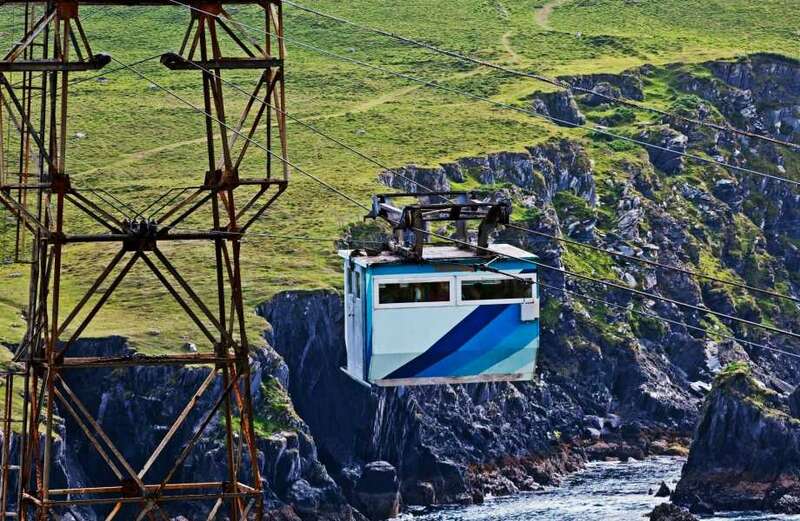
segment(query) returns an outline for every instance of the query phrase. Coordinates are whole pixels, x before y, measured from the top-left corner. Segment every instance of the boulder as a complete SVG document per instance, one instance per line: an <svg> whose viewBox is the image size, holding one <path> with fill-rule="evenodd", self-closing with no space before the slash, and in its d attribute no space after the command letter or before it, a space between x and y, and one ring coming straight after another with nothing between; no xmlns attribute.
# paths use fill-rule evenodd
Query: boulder
<svg viewBox="0 0 800 521"><path fill-rule="evenodd" d="M403 487L402 496L404 503L408 505L425 506L430 506L436 504L436 492L434 486L430 482L422 481L416 481Z"/></svg>
<svg viewBox="0 0 800 521"><path fill-rule="evenodd" d="M372 521L377 521L391 518L399 515L400 505L400 491L396 470L390 463L383 461L375 461L366 465L355 489L355 497L360 511Z"/></svg>
<svg viewBox="0 0 800 521"><path fill-rule="evenodd" d="M800 514L800 497L792 494L783 494L777 499L771 502L767 502L768 508L776 513L790 515L796 515Z"/></svg>
<svg viewBox="0 0 800 521"><path fill-rule="evenodd" d="M669 503L665 503L655 507L653 511L649 515L650 521L697 521L696 517L686 510L676 505Z"/></svg>
<svg viewBox="0 0 800 521"><path fill-rule="evenodd" d="M736 181L729 179L719 179L714 185L712 190L715 196L730 206L734 210L738 211L741 210L744 199L742 192Z"/></svg>
<svg viewBox="0 0 800 521"><path fill-rule="evenodd" d="M292 484L287 494L287 498L296 512L302 516L313 516L318 514L323 500L323 496L319 490L313 487L304 479L299 479Z"/></svg>
<svg viewBox="0 0 800 521"><path fill-rule="evenodd" d="M616 98L618 99L623 97L621 90L617 88L608 82L603 81L597 83L592 90L592 92L585 95L581 101L587 105L594 107L609 103L612 98Z"/></svg>

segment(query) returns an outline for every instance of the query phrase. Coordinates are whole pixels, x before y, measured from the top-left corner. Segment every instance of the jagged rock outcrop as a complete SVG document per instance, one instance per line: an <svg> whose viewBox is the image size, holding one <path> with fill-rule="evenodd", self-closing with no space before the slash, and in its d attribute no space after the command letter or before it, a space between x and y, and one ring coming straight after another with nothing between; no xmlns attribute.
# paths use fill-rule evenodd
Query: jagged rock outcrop
<svg viewBox="0 0 800 521"><path fill-rule="evenodd" d="M591 161L584 147L578 142L567 140L552 140L543 144L529 147L526 152L505 152L490 154L486 156L466 158L434 168L422 168L410 166L380 173L380 181L394 188L411 191L419 191L417 183L436 190L449 190L449 180L472 178L486 185L507 183L514 187L532 192L536 199L527 201L528 204L546 205L550 203L558 192L569 191L583 199L592 207L596 202L596 190Z"/></svg>
<svg viewBox="0 0 800 521"><path fill-rule="evenodd" d="M711 103L738 126L752 131L768 133L779 137L797 140L800 135L800 62L781 56L766 54L756 54L739 60L711 62L706 64L713 77L700 77L687 74L680 79L682 89L694 93Z"/></svg>
<svg viewBox="0 0 800 521"><path fill-rule="evenodd" d="M435 168L425 168L412 165L392 171L385 171L380 174L380 180L386 185L397 189L401 191L411 192L415 192L419 191L418 183L428 187L432 190L437 191L448 191L450 187L447 174L448 170L443 167Z"/></svg>
<svg viewBox="0 0 800 521"><path fill-rule="evenodd" d="M696 430L688 460L673 496L674 501L689 506L702 502L715 510L771 510L784 513L800 513L800 421L790 414L786 397L771 390L755 378L748 366L740 364L727 368L716 380L706 400L701 418Z"/></svg>
<svg viewBox="0 0 800 521"><path fill-rule="evenodd" d="M618 98L622 97L637 101L644 101L643 82L641 76L637 73L609 74L602 73L573 76L563 76L558 79L576 87L606 94L610 94ZM607 99L588 93L580 95L581 102L591 106L601 105L608 102Z"/></svg>
<svg viewBox="0 0 800 521"><path fill-rule="evenodd" d="M669 174L675 174L681 172L684 167L685 160L682 154L687 153L688 137L669 127L661 127L646 131L639 135L639 139L653 145L647 149L648 154L653 165L658 169Z"/></svg>
<svg viewBox="0 0 800 521"><path fill-rule="evenodd" d="M658 489L655 494L655 497L668 497L671 495L671 491L669 487L666 483L662 481Z"/></svg>

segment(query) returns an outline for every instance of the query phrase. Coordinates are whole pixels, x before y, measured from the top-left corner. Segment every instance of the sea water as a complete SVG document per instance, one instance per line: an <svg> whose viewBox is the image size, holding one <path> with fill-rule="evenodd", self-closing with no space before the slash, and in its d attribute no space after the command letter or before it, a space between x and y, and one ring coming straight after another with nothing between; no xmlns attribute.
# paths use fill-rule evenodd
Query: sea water
<svg viewBox="0 0 800 521"><path fill-rule="evenodd" d="M464 507L440 507L414 516L408 515L406 519L417 521L565 521L642 521L653 508L667 499L653 496L662 481L674 488L679 478L684 459L671 457L657 457L642 461L589 463L586 468L565 478L560 487L550 487L543 491L501 498L488 498L484 504ZM783 516L758 513L732 513L718 515L704 519L708 521L735 520L740 521L775 521L800 520L800 516Z"/></svg>

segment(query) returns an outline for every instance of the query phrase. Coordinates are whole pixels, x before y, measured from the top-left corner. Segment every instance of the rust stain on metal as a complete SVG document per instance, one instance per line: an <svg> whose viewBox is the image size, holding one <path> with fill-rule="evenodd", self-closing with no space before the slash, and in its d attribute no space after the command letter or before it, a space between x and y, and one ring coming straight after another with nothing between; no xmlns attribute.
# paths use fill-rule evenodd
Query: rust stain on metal
<svg viewBox="0 0 800 521"><path fill-rule="evenodd" d="M241 279L241 242L247 230L288 187L284 79L285 48L272 40L284 36L281 1L233 0L225 3L257 5L264 9L265 38L260 44L237 35L237 25L220 2L190 1L190 20L177 52L163 55L162 64L177 73L197 74L204 99L207 171L197 173L198 185L162 195L143 212L135 212L101 186L84 187L72 181L67 172L67 149L70 73L100 69L110 62L110 57L93 52L80 18L79 5L174 6L173 1L94 1L62 0L19 2L24 4L24 35L0 61L0 128L15 128L19 134L15 173L7 170L6 143L0 143L0 203L17 218L15 259L30 263L30 285L26 333L4 378L3 441L0 466L0 517L11 515L23 520L43 520L68 507L106 504L106 521L120 517L140 519L168 519L163 506L169 502L213 502L208 519L214 519L223 509L230 520L263 519L264 509L251 399L249 353ZM62 377L66 371L121 367L212 365L207 377L189 400L142 468L136 469L99 422ZM213 346L213 352L156 356L70 356L70 350L137 263L145 265ZM71 417L119 482L64 489L51 487L56 402ZM61 307L62 274L68 261L63 253L71 244L117 244L120 248L82 297L68 310ZM227 480L218 482L176 483L172 481L217 413L224 417ZM215 250L216 297L209 303L202 299L160 247L163 242L209 243ZM167 464L166 478L148 483L148 474L156 461L165 464L165 448L218 380L220 390L180 454ZM253 96L230 128L221 73L231 69L255 71L258 76ZM239 177L251 139L265 122L267 148L262 177ZM91 219L99 231L72 233L76 213ZM11 462L11 424L20 423L19 462ZM25 402L21 418L13 418L12 400L20 380ZM177 228L189 219L202 217L208 229L184 231ZM239 55L224 54L222 40L234 43ZM242 428L242 443L235 443L235 422ZM247 451L249 468L244 468L239 450ZM281 160L275 175L271 154ZM7 512L15 497L16 512Z"/></svg>

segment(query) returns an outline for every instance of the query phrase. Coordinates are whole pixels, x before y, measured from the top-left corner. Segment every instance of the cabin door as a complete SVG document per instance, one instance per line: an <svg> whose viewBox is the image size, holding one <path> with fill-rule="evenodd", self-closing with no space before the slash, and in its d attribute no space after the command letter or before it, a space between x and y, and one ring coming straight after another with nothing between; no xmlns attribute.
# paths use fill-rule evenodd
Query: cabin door
<svg viewBox="0 0 800 521"><path fill-rule="evenodd" d="M353 328L352 335L353 345L364 351L366 347L364 341L364 330L366 326L366 316L364 306L365 297L364 294L364 286L363 273L358 269L354 269L353 274L353 290L352 294L353 298L353 313L356 320L353 321ZM365 358L366 353L362 352Z"/></svg>
<svg viewBox="0 0 800 521"><path fill-rule="evenodd" d="M346 322L345 338L347 350L347 372L353 377L359 380L364 380L365 355L364 332L366 318L364 314L364 288L362 272L356 267L352 266L347 270L346 285L346 298L345 302Z"/></svg>

